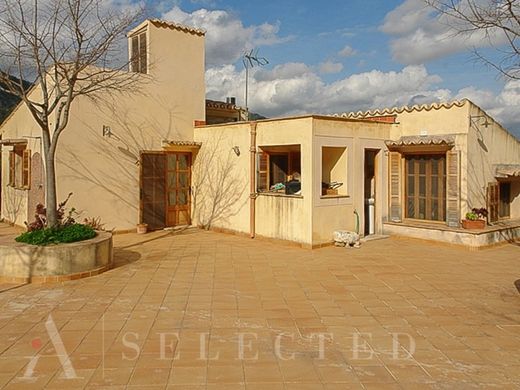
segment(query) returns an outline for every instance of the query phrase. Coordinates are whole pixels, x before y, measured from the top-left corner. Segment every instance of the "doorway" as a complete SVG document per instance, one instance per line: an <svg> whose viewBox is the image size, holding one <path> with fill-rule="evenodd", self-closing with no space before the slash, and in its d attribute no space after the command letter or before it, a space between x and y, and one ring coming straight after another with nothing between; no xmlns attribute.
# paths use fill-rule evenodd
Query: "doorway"
<svg viewBox="0 0 520 390"><path fill-rule="evenodd" d="M376 233L376 179L376 160L379 150L365 149L364 158L364 236L372 235Z"/></svg>
<svg viewBox="0 0 520 390"><path fill-rule="evenodd" d="M169 227L191 224L191 202L190 198L191 174L191 153L151 152L143 152L141 156L141 177L140 184L141 222L148 224L149 230L157 230Z"/></svg>

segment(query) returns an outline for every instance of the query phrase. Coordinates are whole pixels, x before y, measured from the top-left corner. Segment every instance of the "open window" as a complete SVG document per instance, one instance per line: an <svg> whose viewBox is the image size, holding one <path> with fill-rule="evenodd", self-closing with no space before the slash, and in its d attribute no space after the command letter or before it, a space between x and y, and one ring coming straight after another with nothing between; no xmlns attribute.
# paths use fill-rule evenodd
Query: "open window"
<svg viewBox="0 0 520 390"><path fill-rule="evenodd" d="M322 159L322 173L321 177L322 187L322 191L321 195L325 197L343 196L347 196L347 147L337 147L323 146L321 151Z"/></svg>
<svg viewBox="0 0 520 390"><path fill-rule="evenodd" d="M9 186L19 189L29 189L30 185L31 161L31 152L24 146L14 146L13 150L9 151Z"/></svg>
<svg viewBox="0 0 520 390"><path fill-rule="evenodd" d="M301 195L301 149L300 145L281 145L279 146L263 146L259 148L258 155L258 165L257 186L258 192L283 193L287 195Z"/></svg>

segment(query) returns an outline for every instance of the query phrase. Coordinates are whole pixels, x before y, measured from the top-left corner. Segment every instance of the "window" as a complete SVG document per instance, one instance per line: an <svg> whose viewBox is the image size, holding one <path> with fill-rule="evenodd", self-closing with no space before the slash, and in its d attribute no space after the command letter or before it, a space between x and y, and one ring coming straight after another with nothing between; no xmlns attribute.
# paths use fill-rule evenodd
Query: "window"
<svg viewBox="0 0 520 390"><path fill-rule="evenodd" d="M347 147L323 147L322 149L322 174L321 178L322 186L322 196L347 196Z"/></svg>
<svg viewBox="0 0 520 390"><path fill-rule="evenodd" d="M439 221L445 221L446 199L446 159L445 155L410 155L406 157L406 218Z"/></svg>
<svg viewBox="0 0 520 390"><path fill-rule="evenodd" d="M511 182L500 182L499 199L499 218L509 218L510 216L511 189Z"/></svg>
<svg viewBox="0 0 520 390"><path fill-rule="evenodd" d="M23 147L15 146L14 149L9 152L9 185L16 188L23 189L28 189L30 185L31 151Z"/></svg>
<svg viewBox="0 0 520 390"><path fill-rule="evenodd" d="M259 192L273 192L284 193L288 195L298 195L301 190L301 156L300 145L287 145L282 146L270 146L260 147L258 155L258 171L257 188Z"/></svg>
<svg viewBox="0 0 520 390"><path fill-rule="evenodd" d="M147 67L147 43L146 32L144 32L139 34L132 37L131 42L131 71L134 72L146 74L148 70Z"/></svg>

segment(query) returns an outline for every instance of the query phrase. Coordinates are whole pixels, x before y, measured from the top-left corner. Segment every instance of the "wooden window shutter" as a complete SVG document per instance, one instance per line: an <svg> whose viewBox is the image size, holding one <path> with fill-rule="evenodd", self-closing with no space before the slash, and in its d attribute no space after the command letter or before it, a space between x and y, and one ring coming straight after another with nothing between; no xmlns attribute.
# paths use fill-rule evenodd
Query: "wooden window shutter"
<svg viewBox="0 0 520 390"><path fill-rule="evenodd" d="M446 153L446 221L448 226L453 227L459 227L460 223L460 152L457 150L451 150Z"/></svg>
<svg viewBox="0 0 520 390"><path fill-rule="evenodd" d="M390 216L390 220L396 222L400 222L402 219L402 206L401 183L402 182L401 175L401 154L398 152L389 152L390 184L390 202L389 206Z"/></svg>
<svg viewBox="0 0 520 390"><path fill-rule="evenodd" d="M25 188L30 188L31 172L31 151L27 149L26 148L23 152L22 169L22 187Z"/></svg>
<svg viewBox="0 0 520 390"><path fill-rule="evenodd" d="M258 152L258 164L257 187L258 192L264 192L269 190L269 185L268 181L269 177L269 155L264 152Z"/></svg>
<svg viewBox="0 0 520 390"><path fill-rule="evenodd" d="M500 189L500 186L498 182L490 182L487 187L486 194L486 207L488 211L488 222L497 222L499 218Z"/></svg>
<svg viewBox="0 0 520 390"><path fill-rule="evenodd" d="M10 150L12 151L9 151L9 186L15 186L15 167L16 155L14 150Z"/></svg>
<svg viewBox="0 0 520 390"><path fill-rule="evenodd" d="M146 33L143 33L139 35L139 60L140 70L139 68L140 73L147 73L147 42Z"/></svg>
<svg viewBox="0 0 520 390"><path fill-rule="evenodd" d="M131 71L134 72L139 72L139 37L137 36L133 36L131 42Z"/></svg>

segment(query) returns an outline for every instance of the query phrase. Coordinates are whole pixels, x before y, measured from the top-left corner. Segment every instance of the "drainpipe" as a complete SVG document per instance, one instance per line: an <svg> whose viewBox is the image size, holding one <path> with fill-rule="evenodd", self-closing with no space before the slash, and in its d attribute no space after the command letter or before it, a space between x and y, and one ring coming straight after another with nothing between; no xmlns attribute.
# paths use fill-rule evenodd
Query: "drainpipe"
<svg viewBox="0 0 520 390"><path fill-rule="evenodd" d="M250 237L255 238L256 215L255 206L256 199L257 195L256 184L256 148L257 122L253 121L254 122L250 122L250 181Z"/></svg>

